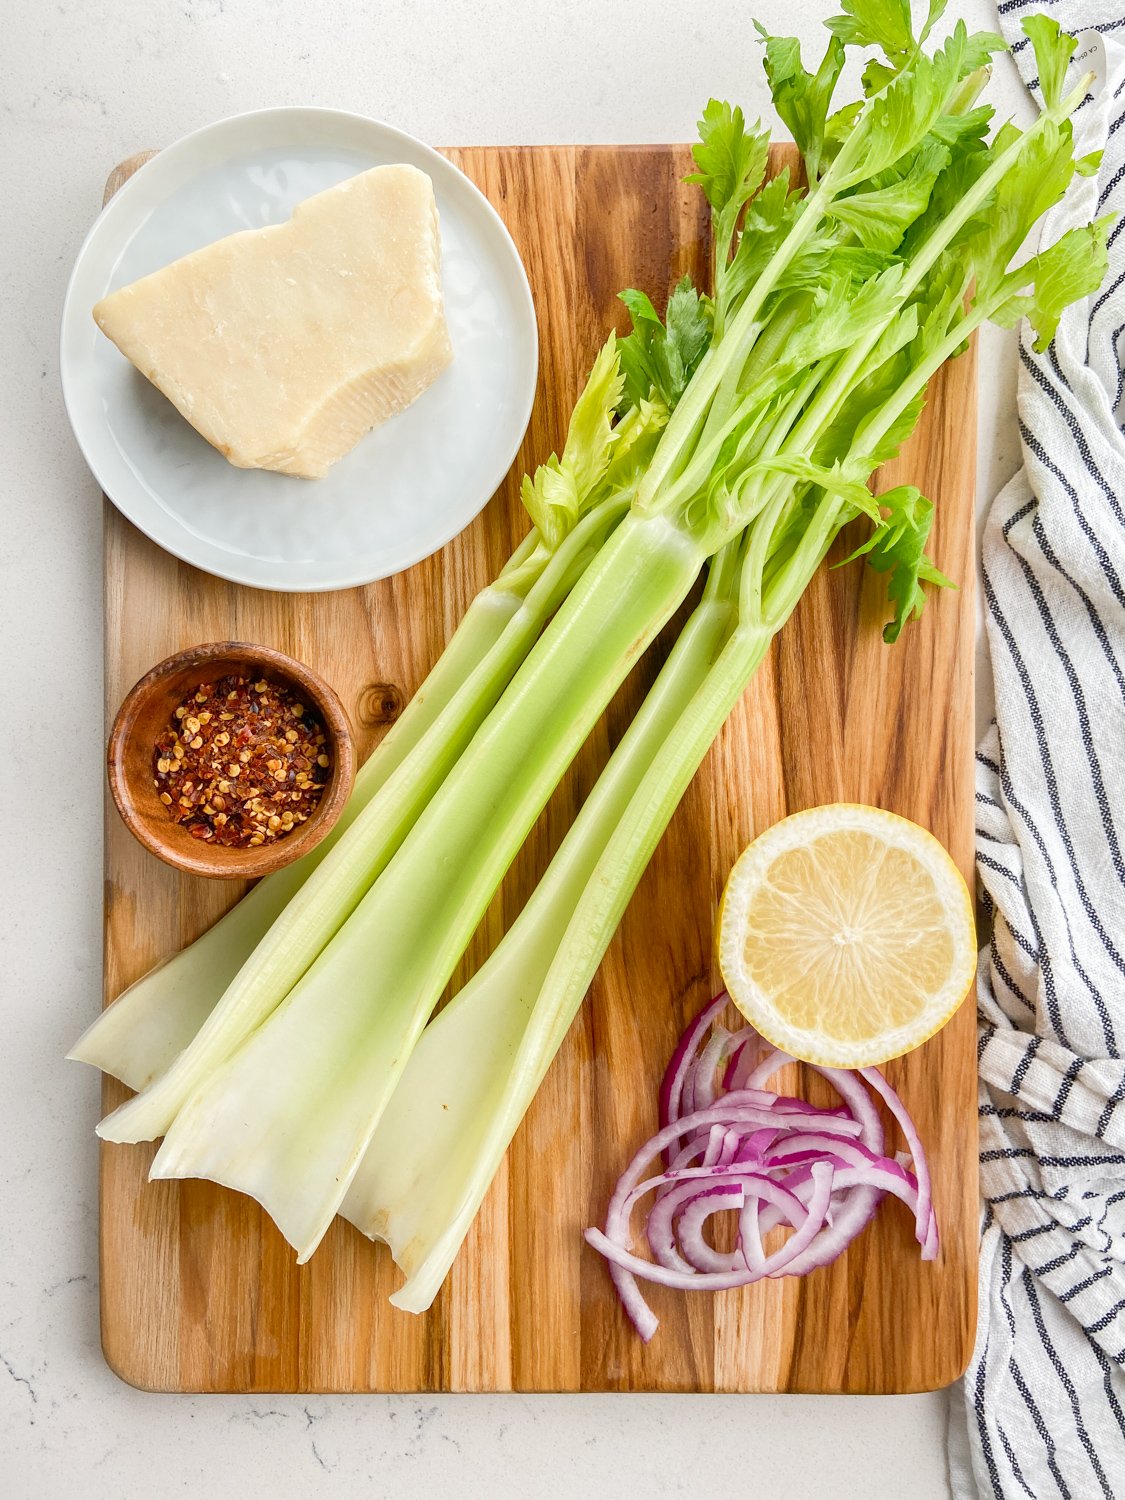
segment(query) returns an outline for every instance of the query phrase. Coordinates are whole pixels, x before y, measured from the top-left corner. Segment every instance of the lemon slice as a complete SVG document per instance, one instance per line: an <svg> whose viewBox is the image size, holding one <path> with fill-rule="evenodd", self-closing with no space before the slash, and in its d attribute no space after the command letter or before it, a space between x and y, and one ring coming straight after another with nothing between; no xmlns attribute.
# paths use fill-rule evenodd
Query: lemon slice
<svg viewBox="0 0 1125 1500"><path fill-rule="evenodd" d="M968 992L977 959L970 894L954 862L936 839L918 825L882 810L854 804L831 804L792 815L767 830L746 849L731 871L722 899L718 930L719 963L726 987L741 1012L768 1041L795 1057L821 1065L855 1068L879 1063L915 1048L945 1024Z"/></svg>

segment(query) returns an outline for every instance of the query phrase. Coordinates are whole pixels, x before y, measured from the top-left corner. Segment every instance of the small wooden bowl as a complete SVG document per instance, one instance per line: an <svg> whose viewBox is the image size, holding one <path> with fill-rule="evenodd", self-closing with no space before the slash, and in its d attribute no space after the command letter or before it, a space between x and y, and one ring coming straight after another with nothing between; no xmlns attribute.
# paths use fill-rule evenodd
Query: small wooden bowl
<svg viewBox="0 0 1125 1500"><path fill-rule="evenodd" d="M332 828L351 793L356 771L356 751L345 711L337 695L325 681L295 659L271 648L240 642L220 642L197 646L173 655L148 671L130 690L117 713L110 736L107 755L109 783L117 809L130 832L157 857L180 870L211 878L258 878L293 862L314 847ZM156 737L172 723L175 708L199 683L227 675L266 677L295 690L301 700L314 708L324 727L333 770L316 808L305 823L275 842L251 848L227 848L198 840L169 818L154 783L153 759Z"/></svg>

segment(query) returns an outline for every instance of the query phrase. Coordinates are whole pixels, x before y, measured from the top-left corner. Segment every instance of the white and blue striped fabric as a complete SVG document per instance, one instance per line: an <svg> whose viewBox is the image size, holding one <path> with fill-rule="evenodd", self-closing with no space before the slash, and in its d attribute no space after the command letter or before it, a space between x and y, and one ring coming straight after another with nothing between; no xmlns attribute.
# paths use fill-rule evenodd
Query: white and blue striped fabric
<svg viewBox="0 0 1125 1500"><path fill-rule="evenodd" d="M950 1472L956 1500L980 1496L1125 1500L1125 437L1125 222L1110 237L1110 272L1100 293L1069 310L1048 353L1036 355L1026 330L1021 334L1019 400L1024 467L990 507L983 543L983 599L997 710L977 754L977 864L993 927L978 978L982 1221L978 1335L968 1372L950 1410ZM1100 173L1080 181L1044 224L1047 239L1100 213L1125 213L1125 0L1000 0L999 19L1029 89L1037 93L1034 57L1020 30L1023 16L1045 10L1080 38L1079 53L1099 79L1074 121L1083 152L1105 147Z"/></svg>

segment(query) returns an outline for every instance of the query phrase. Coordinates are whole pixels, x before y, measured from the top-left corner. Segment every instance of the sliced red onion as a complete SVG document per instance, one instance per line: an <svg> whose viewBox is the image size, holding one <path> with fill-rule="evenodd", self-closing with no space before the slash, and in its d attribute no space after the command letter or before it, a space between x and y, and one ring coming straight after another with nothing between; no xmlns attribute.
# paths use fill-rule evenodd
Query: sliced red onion
<svg viewBox="0 0 1125 1500"><path fill-rule="evenodd" d="M598 1229L585 1230L586 1240L617 1266L634 1276L667 1286L683 1289L726 1290L746 1285L751 1278L747 1269L718 1273L685 1272L664 1267L642 1259L609 1238ZM818 1163L813 1170L814 1187L804 1221L788 1243L764 1261L763 1272L768 1276L776 1265L779 1270L792 1258L790 1244L799 1252L808 1245L822 1226L832 1190L833 1171L826 1163Z"/></svg>
<svg viewBox="0 0 1125 1500"><path fill-rule="evenodd" d="M610 1277L625 1311L642 1341L649 1342L659 1326L658 1320L645 1300L635 1277L611 1261L609 1268ZM591 1236L595 1231L587 1230L585 1237L595 1250L600 1247Z"/></svg>
<svg viewBox="0 0 1125 1500"><path fill-rule="evenodd" d="M744 1256L751 1275L758 1280L764 1275L765 1253L763 1244L764 1216L759 1210L759 1200L751 1199L744 1206L739 1220L738 1247ZM778 1209L772 1207L766 1211L774 1222L780 1223L783 1217Z"/></svg>
<svg viewBox="0 0 1125 1500"><path fill-rule="evenodd" d="M741 1182L728 1182L688 1196L679 1215L678 1234L685 1261L696 1271L722 1273L741 1272L747 1262L739 1250L726 1254L716 1250L707 1242L704 1232L706 1221L715 1214L726 1210L741 1211L746 1201L746 1188ZM664 1208L663 1202L654 1206L650 1219Z"/></svg>
<svg viewBox="0 0 1125 1500"><path fill-rule="evenodd" d="M936 1258L940 1245L936 1216L932 1206L930 1175L927 1162L916 1127L898 1094L875 1067L860 1069L860 1075L882 1099L900 1127L912 1159L918 1188L917 1231L919 1241L922 1245L922 1258L927 1261Z"/></svg>
<svg viewBox="0 0 1125 1500"><path fill-rule="evenodd" d="M927 1164L917 1131L898 1095L875 1068L854 1072L816 1067L837 1093L841 1106L827 1109L769 1091L765 1086L792 1059L747 1027L733 1033L716 1024L729 999L721 993L690 1024L676 1048L660 1090L660 1130L634 1157L617 1185L608 1207L605 1230L587 1229L585 1239L609 1261L610 1276L631 1321L647 1343L658 1324L639 1287L640 1279L682 1289L725 1290L770 1277L801 1275L833 1262L870 1221L883 1195L898 1197L912 1212L923 1260L937 1256L938 1236ZM706 1237L706 1226L716 1213L737 1214L737 1244L731 1252L717 1251ZM652 1261L633 1253L630 1222L635 1206L650 1194L654 1196L644 1226ZM873 1095L882 1100L902 1132L908 1151L886 1155L883 1126ZM767 1256L763 1237L781 1224L792 1231L780 1247ZM664 1169L645 1174L656 1159Z"/></svg>
<svg viewBox="0 0 1125 1500"><path fill-rule="evenodd" d="M663 1126L680 1117L685 1079L693 1071L700 1042L714 1020L728 1005L728 997L724 992L716 997L695 1019L684 1032L674 1052L661 1084L659 1104L661 1125Z"/></svg>
<svg viewBox="0 0 1125 1500"><path fill-rule="evenodd" d="M775 1073L794 1061L792 1057L779 1049L772 1048L760 1059L740 1086L749 1089L762 1089Z"/></svg>
<svg viewBox="0 0 1125 1500"><path fill-rule="evenodd" d="M722 1090L722 1076L726 1070L725 1061L733 1035L722 1026L717 1026L704 1048L685 1086L683 1101L685 1113L707 1108Z"/></svg>
<svg viewBox="0 0 1125 1500"><path fill-rule="evenodd" d="M678 1210L694 1201L706 1202L709 1193L728 1191L723 1188L701 1187L695 1178L673 1184L668 1184L658 1197L648 1215L645 1231L649 1247L659 1264L669 1269L691 1271L694 1264L678 1247L674 1220Z"/></svg>

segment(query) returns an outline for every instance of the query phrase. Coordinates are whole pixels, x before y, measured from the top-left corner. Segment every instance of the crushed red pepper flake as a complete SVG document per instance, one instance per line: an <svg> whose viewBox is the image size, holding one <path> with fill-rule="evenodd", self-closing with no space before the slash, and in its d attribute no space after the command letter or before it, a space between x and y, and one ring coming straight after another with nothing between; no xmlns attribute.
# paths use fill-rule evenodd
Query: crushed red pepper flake
<svg viewBox="0 0 1125 1500"><path fill-rule="evenodd" d="M330 774L331 760L322 723L285 687L263 679L226 676L213 683L200 683L175 710L168 729L157 738L153 756L154 784L170 818L185 827L193 838L230 847L256 847L294 832L315 810Z"/></svg>

